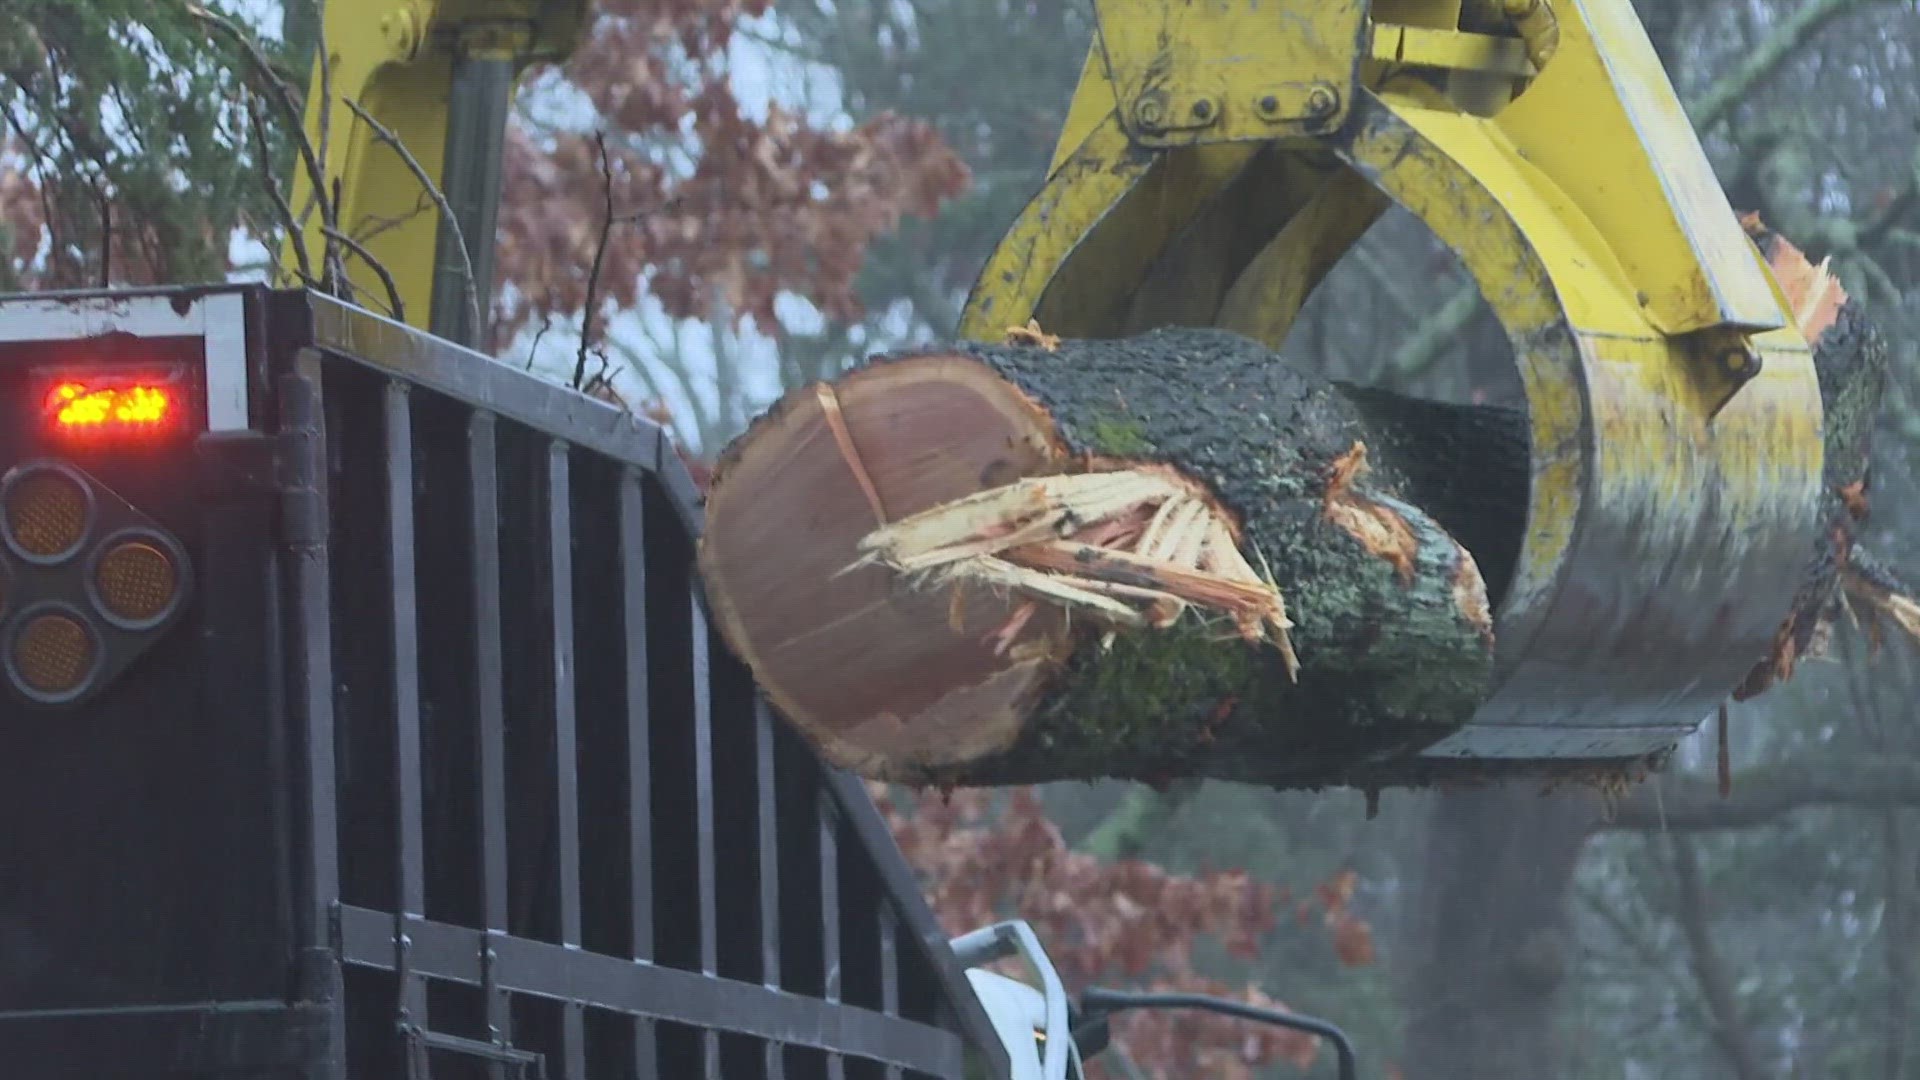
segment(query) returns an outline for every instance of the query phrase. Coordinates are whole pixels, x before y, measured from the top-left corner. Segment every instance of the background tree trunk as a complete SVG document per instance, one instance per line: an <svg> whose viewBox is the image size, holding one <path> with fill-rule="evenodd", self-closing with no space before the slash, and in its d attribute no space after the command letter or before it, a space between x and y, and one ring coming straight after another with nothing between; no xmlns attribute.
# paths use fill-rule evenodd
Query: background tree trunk
<svg viewBox="0 0 1920 1080"><path fill-rule="evenodd" d="M1409 949L1402 997L1410 1014L1398 1063L1406 1080L1525 1080L1566 1075L1554 1022L1559 993L1577 959L1564 903L1592 818L1592 799L1573 795L1542 795L1539 785L1517 783L1440 793L1433 801L1411 903L1416 915L1402 946Z"/></svg>

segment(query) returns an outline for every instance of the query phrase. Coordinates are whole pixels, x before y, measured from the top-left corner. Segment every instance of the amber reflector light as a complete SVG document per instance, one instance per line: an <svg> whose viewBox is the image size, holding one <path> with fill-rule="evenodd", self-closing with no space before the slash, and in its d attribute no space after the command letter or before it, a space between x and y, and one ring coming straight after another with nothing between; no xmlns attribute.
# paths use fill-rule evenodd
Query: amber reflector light
<svg viewBox="0 0 1920 1080"><path fill-rule="evenodd" d="M38 469L18 478L5 494L4 523L9 538L21 555L37 561L58 561L76 552L84 540L88 528L89 506L88 494L75 479L65 473L49 469Z"/></svg>
<svg viewBox="0 0 1920 1080"><path fill-rule="evenodd" d="M178 573L172 557L165 549L146 539L130 539L114 543L99 557L95 571L95 587L98 600L106 614L127 624L148 624L164 616L174 602L178 588Z"/></svg>
<svg viewBox="0 0 1920 1080"><path fill-rule="evenodd" d="M80 620L67 613L55 611L29 616L14 636L12 647L12 666L17 677L28 690L41 696L56 697L72 694L82 688L95 666L97 646L92 633Z"/></svg>

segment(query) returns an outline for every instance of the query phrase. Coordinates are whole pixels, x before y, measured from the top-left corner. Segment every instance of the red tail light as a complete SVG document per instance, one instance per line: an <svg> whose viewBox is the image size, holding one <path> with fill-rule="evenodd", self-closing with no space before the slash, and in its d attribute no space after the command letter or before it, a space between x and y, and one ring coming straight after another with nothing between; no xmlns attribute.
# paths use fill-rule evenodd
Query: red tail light
<svg viewBox="0 0 1920 1080"><path fill-rule="evenodd" d="M86 377L61 374L50 379L41 401L43 428L50 434L68 438L160 436L175 433L187 422L188 404L185 391L177 379L106 375Z"/></svg>

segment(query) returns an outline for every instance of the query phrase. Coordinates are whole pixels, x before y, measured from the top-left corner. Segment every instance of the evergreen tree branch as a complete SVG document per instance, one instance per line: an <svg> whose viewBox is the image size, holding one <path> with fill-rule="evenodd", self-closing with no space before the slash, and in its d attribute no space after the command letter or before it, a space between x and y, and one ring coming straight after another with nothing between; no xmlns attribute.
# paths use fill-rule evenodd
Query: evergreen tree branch
<svg viewBox="0 0 1920 1080"><path fill-rule="evenodd" d="M1814 36L1839 17L1859 8L1888 0L1808 0L1797 8L1771 33L1746 52L1744 60L1714 81L1687 112L1697 130L1705 132L1727 116L1735 105L1802 48Z"/></svg>
<svg viewBox="0 0 1920 1080"><path fill-rule="evenodd" d="M276 105L307 175L324 224L337 229L336 209L325 194L329 191L318 150L305 135L303 114L293 90L280 74L254 38L229 20L196 4L189 4L186 9L188 14L238 45L247 58L252 73L267 86L269 101ZM324 42L319 50L324 59Z"/></svg>

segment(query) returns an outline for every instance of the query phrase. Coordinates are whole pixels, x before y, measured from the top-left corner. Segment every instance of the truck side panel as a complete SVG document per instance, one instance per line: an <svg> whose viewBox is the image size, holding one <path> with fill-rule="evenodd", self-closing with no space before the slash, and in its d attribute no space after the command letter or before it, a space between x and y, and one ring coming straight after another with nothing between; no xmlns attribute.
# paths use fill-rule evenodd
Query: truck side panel
<svg viewBox="0 0 1920 1080"><path fill-rule="evenodd" d="M507 367L322 298L306 297L324 425L331 711L338 799L335 808L349 1075L398 1075L422 1054L437 1064L488 1060L481 1046L538 1055L553 1077L960 1077L968 1052L999 1053L930 913L861 786L828 770L776 721L708 625L691 558L699 521L695 491L659 429Z"/></svg>
<svg viewBox="0 0 1920 1080"><path fill-rule="evenodd" d="M691 559L701 519L695 490L657 428L514 369L321 296L240 289L0 299L0 472L55 456L102 499L179 542L187 601L145 636L95 627L125 653L65 706L14 692L0 698L0 814L0 1054L9 1077L547 1078L939 1078L1005 1074L1005 1056L875 808L857 780L828 770L774 718L708 626ZM47 442L46 342L183 371L184 427L115 442ZM34 605L58 601L82 622L93 555L36 564L0 549L0 661L7 660ZM49 536L42 505L28 550ZM5 341L25 325L40 344Z"/></svg>

